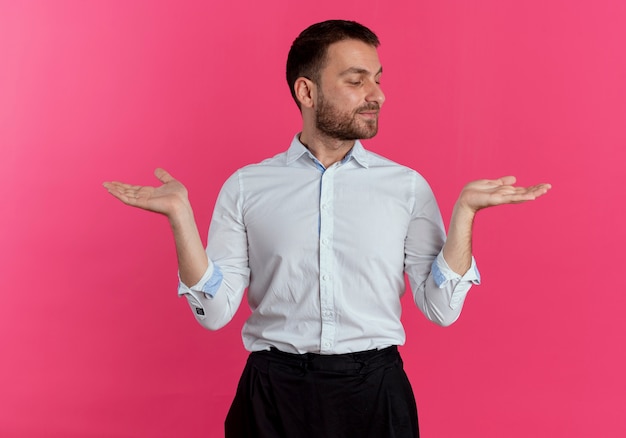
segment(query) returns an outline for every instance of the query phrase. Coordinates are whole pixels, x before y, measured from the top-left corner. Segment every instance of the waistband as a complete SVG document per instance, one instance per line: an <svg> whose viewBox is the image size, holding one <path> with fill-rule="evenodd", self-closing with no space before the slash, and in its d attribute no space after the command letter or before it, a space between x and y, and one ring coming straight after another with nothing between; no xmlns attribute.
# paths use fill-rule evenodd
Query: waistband
<svg viewBox="0 0 626 438"><path fill-rule="evenodd" d="M400 359L400 357L397 346L391 346L383 349L332 355L324 355L313 353L298 354L282 352L277 349L273 348L269 350L254 352L250 354L250 359L258 363L269 362L274 362L311 371L360 371L366 368L370 369L392 363Z"/></svg>

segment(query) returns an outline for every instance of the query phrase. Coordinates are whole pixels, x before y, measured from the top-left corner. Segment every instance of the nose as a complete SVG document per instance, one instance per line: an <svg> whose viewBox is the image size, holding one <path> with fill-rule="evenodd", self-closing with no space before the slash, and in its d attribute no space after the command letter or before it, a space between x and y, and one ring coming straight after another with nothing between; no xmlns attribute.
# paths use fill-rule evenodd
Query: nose
<svg viewBox="0 0 626 438"><path fill-rule="evenodd" d="M385 100L385 96L383 92L379 83L372 81L369 87L366 99L369 102L378 102L381 107Z"/></svg>

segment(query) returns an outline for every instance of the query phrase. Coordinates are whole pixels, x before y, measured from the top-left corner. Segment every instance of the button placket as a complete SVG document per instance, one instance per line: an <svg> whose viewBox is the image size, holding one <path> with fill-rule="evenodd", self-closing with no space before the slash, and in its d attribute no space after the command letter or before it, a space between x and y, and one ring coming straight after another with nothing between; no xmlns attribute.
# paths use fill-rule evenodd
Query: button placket
<svg viewBox="0 0 626 438"><path fill-rule="evenodd" d="M321 335L320 344L321 353L331 353L334 345L335 336L334 303L333 253L332 249L333 235L334 177L337 166L330 166L322 175L321 181L320 208L319 246L320 288Z"/></svg>

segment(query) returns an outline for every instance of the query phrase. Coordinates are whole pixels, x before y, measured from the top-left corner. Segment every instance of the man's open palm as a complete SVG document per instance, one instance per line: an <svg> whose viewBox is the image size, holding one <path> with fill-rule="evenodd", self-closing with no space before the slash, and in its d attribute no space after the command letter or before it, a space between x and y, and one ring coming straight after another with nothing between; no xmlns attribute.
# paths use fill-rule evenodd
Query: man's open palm
<svg viewBox="0 0 626 438"><path fill-rule="evenodd" d="M187 190L184 185L172 177L168 172L158 167L155 171L155 175L163 184L157 187L133 185L119 182L105 182L103 185L112 195L128 205L163 214L169 216L175 212L178 206L188 202L188 195Z"/></svg>
<svg viewBox="0 0 626 438"><path fill-rule="evenodd" d="M539 184L529 187L514 186L516 179L512 176L508 176L493 180L479 180L468 183L463 189L461 193L460 202L472 210L477 211L484 208L505 204L515 204L533 200L544 194L551 188L551 184Z"/></svg>

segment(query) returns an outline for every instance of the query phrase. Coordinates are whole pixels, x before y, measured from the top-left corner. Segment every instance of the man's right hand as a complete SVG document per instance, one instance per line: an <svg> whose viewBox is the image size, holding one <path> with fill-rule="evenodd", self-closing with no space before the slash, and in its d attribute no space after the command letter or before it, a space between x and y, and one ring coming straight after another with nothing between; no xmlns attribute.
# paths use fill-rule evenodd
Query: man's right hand
<svg viewBox="0 0 626 438"><path fill-rule="evenodd" d="M188 192L184 185L175 179L164 169L156 168L155 173L156 177L163 183L158 187L133 185L119 182L104 182L104 186L112 195L120 200L125 204L166 215L169 220L173 233L176 246L180 278L186 285L194 285L199 281L207 269L208 265L208 259L201 241L190 203L188 199Z"/></svg>
<svg viewBox="0 0 626 438"><path fill-rule="evenodd" d="M119 182L105 182L103 185L112 195L124 203L128 205L155 212L166 215L170 219L182 208L189 207L188 192L184 185L172 177L168 172L161 168L157 168L154 173L157 178L164 184L158 187L133 185Z"/></svg>

